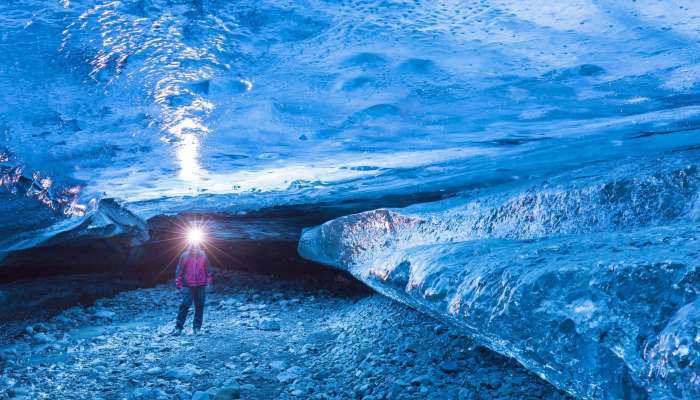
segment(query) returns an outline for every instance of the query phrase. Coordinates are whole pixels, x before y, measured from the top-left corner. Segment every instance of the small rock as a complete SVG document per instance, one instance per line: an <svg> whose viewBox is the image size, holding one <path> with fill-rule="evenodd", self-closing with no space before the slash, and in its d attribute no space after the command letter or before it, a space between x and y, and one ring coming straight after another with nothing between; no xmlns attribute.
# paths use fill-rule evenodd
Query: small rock
<svg viewBox="0 0 700 400"><path fill-rule="evenodd" d="M166 394L162 390L154 388L136 388L132 393L134 399L141 399L146 400L163 398Z"/></svg>
<svg viewBox="0 0 700 400"><path fill-rule="evenodd" d="M458 400L473 400L477 399L477 396L475 392L465 388L463 388L459 390L458 395Z"/></svg>
<svg viewBox="0 0 700 400"><path fill-rule="evenodd" d="M196 391L192 396L192 400L211 400L211 396L209 393L202 391Z"/></svg>
<svg viewBox="0 0 700 400"><path fill-rule="evenodd" d="M304 372L303 368L296 366L290 368L283 372L279 373L276 377L280 383L287 383L293 381L301 376Z"/></svg>
<svg viewBox="0 0 700 400"><path fill-rule="evenodd" d="M269 365L272 369L277 370L283 370L286 368L286 364L284 361L278 360L276 361L269 362L271 363Z"/></svg>
<svg viewBox="0 0 700 400"><path fill-rule="evenodd" d="M36 333L32 338L32 342L36 344L44 344L48 343L52 341L51 337L44 333Z"/></svg>
<svg viewBox="0 0 700 400"><path fill-rule="evenodd" d="M300 349L301 354L313 353L318 351L318 347L316 345L310 344L307 343L302 346L301 351Z"/></svg>
<svg viewBox="0 0 700 400"><path fill-rule="evenodd" d="M237 378L233 377L231 378L226 379L221 383L219 383L219 386L228 387L239 387L238 381Z"/></svg>
<svg viewBox="0 0 700 400"><path fill-rule="evenodd" d="M233 298L228 298L230 299L225 299L221 301L220 300L219 306L222 307L231 307L236 305L237 301L237 300Z"/></svg>
<svg viewBox="0 0 700 400"><path fill-rule="evenodd" d="M263 319L258 323L258 327L260 330L267 331L278 331L281 329L280 325L278 321L273 319Z"/></svg>
<svg viewBox="0 0 700 400"><path fill-rule="evenodd" d="M21 397L26 397L30 395L30 394L29 390L21 387L15 387L8 389L8 393L10 397L10 398Z"/></svg>
<svg viewBox="0 0 700 400"><path fill-rule="evenodd" d="M404 347L404 351L407 352L414 353L418 353L418 345L415 343L409 343Z"/></svg>
<svg viewBox="0 0 700 400"><path fill-rule="evenodd" d="M331 374L329 370L324 369L318 372L313 375L313 379L323 381L329 378Z"/></svg>
<svg viewBox="0 0 700 400"><path fill-rule="evenodd" d="M240 392L240 388L236 386L229 386L231 387L226 387L219 390L214 397L214 400L226 400L239 399L241 395Z"/></svg>
<svg viewBox="0 0 700 400"><path fill-rule="evenodd" d="M394 382L396 385L405 387L410 385L406 382L405 381L400 379L396 379Z"/></svg>
<svg viewBox="0 0 700 400"><path fill-rule="evenodd" d="M355 360L356 362L360 362L362 361L368 356L369 352L368 350L359 350L355 355Z"/></svg>
<svg viewBox="0 0 700 400"><path fill-rule="evenodd" d="M186 365L180 368L172 368L165 371L164 377L171 379L178 379L187 381L191 379L196 376L201 375L202 371L190 364L186 364Z"/></svg>
<svg viewBox="0 0 700 400"><path fill-rule="evenodd" d="M152 375L158 375L162 373L163 372L162 368L158 367L150 367L146 372L147 374Z"/></svg>
<svg viewBox="0 0 700 400"><path fill-rule="evenodd" d="M2 349L4 350L0 350L0 361L5 361L16 360L18 356L18 353L16 349Z"/></svg>
<svg viewBox="0 0 700 400"><path fill-rule="evenodd" d="M411 385L418 386L422 386L427 385L431 383L431 377L427 375L421 375L414 378L410 381Z"/></svg>
<svg viewBox="0 0 700 400"><path fill-rule="evenodd" d="M502 383L501 382L496 376L491 376L489 380L488 378L488 386L490 386L492 388L496 389L500 388Z"/></svg>
<svg viewBox="0 0 700 400"><path fill-rule="evenodd" d="M116 315L116 313L108 310L98 310L93 314L95 318L112 320Z"/></svg>
<svg viewBox="0 0 700 400"><path fill-rule="evenodd" d="M33 325L33 331L36 332L42 332L47 333L52 330L52 327L44 323L38 323Z"/></svg>
<svg viewBox="0 0 700 400"><path fill-rule="evenodd" d="M459 371L460 367L458 363L454 361L445 361L440 365L440 369L444 372L449 373L454 373Z"/></svg>
<svg viewBox="0 0 700 400"><path fill-rule="evenodd" d="M147 398L151 396L151 392L150 388L137 388L133 390L132 395L135 399L138 399Z"/></svg>
<svg viewBox="0 0 700 400"><path fill-rule="evenodd" d="M363 399L366 398L366 394L368 389L368 385L356 385L353 389L355 394L355 398L359 399Z"/></svg>
<svg viewBox="0 0 700 400"><path fill-rule="evenodd" d="M446 332L447 331L447 327L444 325L440 324L436 324L433 328L433 332L438 335L440 335Z"/></svg>

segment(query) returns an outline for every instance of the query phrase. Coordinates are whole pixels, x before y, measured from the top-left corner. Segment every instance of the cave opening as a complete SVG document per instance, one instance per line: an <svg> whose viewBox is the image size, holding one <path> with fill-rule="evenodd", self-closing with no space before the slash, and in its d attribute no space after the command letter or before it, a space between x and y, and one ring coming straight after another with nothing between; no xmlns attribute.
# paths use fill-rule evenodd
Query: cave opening
<svg viewBox="0 0 700 400"><path fill-rule="evenodd" d="M208 239L206 249L214 272L237 271L268 279L280 280L307 287L311 291L323 289L341 296L360 296L370 293L370 289L346 272L327 267L301 258L297 252L298 234L301 230L300 225L309 221L308 216L286 214L274 216L265 213L254 216L240 216L192 214L173 216L158 216L148 220L149 240L136 244L132 237L122 235L114 237L77 240L8 253L3 257L0 278L0 297L4 305L0 312L0 321L7 323L31 318L36 319L47 318L71 306L90 306L100 299L133 289L152 287L173 280L179 255L184 249L182 226L193 220L204 221L212 235ZM318 217L313 217L311 222L317 222Z"/></svg>
<svg viewBox="0 0 700 400"><path fill-rule="evenodd" d="M156 214L145 221L146 235L138 229L121 230L116 227L101 227L97 235L88 231L58 235L44 244L0 255L0 299L4 305L0 312L0 322L17 321L30 317L45 318L73 305L89 306L99 299L132 289L152 287L173 279L179 254L184 248L184 228L194 220L205 224L209 237L209 254L214 268L220 271L233 270L305 285L311 290L325 288L341 296L363 295L372 292L367 286L348 273L304 259L297 252L298 240L304 228L315 226L341 216L389 206L400 207L416 203L433 201L454 196L452 189L422 192L366 197L331 203L286 205L267 207L245 212L209 212L184 211L171 215ZM112 230L120 233L112 236L104 234Z"/></svg>

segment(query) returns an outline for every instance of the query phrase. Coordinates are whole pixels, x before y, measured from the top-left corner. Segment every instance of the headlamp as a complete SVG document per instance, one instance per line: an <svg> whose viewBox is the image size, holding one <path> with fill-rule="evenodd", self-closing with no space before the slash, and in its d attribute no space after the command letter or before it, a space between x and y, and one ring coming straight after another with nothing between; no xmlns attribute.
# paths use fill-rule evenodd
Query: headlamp
<svg viewBox="0 0 700 400"><path fill-rule="evenodd" d="M196 246L201 244L204 240L204 233L202 229L197 227L193 227L188 230L187 235L187 239L190 244Z"/></svg>

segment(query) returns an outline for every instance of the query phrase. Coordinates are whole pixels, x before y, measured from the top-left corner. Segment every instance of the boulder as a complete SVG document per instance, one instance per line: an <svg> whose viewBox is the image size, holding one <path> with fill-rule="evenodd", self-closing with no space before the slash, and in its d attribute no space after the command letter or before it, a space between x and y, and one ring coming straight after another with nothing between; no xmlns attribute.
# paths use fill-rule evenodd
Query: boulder
<svg viewBox="0 0 700 400"><path fill-rule="evenodd" d="M280 325L278 321L273 319L263 319L258 323L258 327L260 330L267 331L278 331L281 329Z"/></svg>

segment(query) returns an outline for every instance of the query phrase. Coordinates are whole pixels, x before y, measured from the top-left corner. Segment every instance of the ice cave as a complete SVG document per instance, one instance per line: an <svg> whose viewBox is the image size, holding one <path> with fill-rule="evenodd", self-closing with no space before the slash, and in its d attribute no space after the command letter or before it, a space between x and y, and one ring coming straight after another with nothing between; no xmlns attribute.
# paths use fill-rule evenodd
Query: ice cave
<svg viewBox="0 0 700 400"><path fill-rule="evenodd" d="M700 2L691 0L77 0L1 0L0 11L0 399L189 400L270 399L433 400L689 400L700 399L700 127Z"/></svg>

